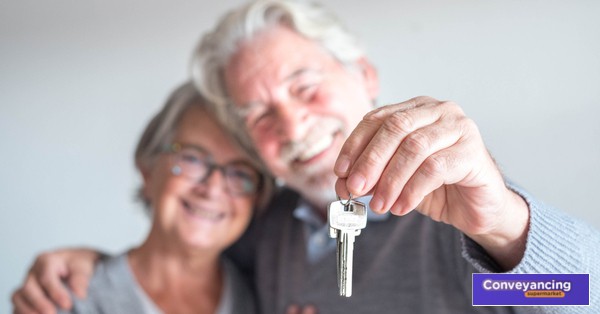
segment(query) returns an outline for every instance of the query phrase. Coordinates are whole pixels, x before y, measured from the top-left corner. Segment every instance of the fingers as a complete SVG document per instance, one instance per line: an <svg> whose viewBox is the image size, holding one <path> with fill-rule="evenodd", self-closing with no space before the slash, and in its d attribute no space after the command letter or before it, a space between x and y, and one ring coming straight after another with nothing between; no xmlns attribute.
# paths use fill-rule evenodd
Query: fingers
<svg viewBox="0 0 600 314"><path fill-rule="evenodd" d="M384 212L391 209L394 214L405 214L418 206L428 194L444 184L453 184L465 179L477 167L479 152L486 151L475 124L465 116L461 108L451 102L440 102L428 97L419 97L407 102L382 108L366 116L344 145L339 155L349 159L350 167L348 172L336 172L339 176L336 185L337 195L363 195L370 191L374 191L370 206L373 211Z"/></svg>
<svg viewBox="0 0 600 314"><path fill-rule="evenodd" d="M471 168L469 160L469 156L465 154L469 148L463 142L456 145L451 148L440 151L426 158L420 166L415 172L403 188L397 199L392 206L391 212L398 215L404 215L411 211L419 206L426 196L431 195L433 191L445 185L453 184L462 180L468 176ZM444 216L446 213L442 210L437 210L437 206L420 206L419 210L424 214L438 221L446 221ZM431 210L431 208L436 208L436 210Z"/></svg>
<svg viewBox="0 0 600 314"><path fill-rule="evenodd" d="M303 307L298 306L300 305L292 304L286 309L286 314L316 314L317 312L316 307L312 305L307 305Z"/></svg>
<svg viewBox="0 0 600 314"><path fill-rule="evenodd" d="M287 307L286 314L300 314L300 307L298 305L294 304L293 304Z"/></svg>
<svg viewBox="0 0 600 314"><path fill-rule="evenodd" d="M15 307L15 311L19 313L57 313L54 305L47 297L41 287L33 276L29 275L23 287L13 295L13 303Z"/></svg>
<svg viewBox="0 0 600 314"><path fill-rule="evenodd" d="M373 211L380 212L384 212L390 209L411 177L427 159L434 154L443 150L447 149L458 142L463 135L459 128L456 128L457 121L453 119L445 119L417 130L407 135L399 146L384 170L382 174L375 174L380 176L378 186L373 195L370 206Z"/></svg>
<svg viewBox="0 0 600 314"><path fill-rule="evenodd" d="M462 110L455 105L447 103L432 102L430 98L420 98L418 102L412 101L390 106L366 116L344 145L339 156L344 156L350 160L351 169L347 176L346 187L354 195L363 195L375 186L389 162L397 152L398 147L403 143L408 135L409 144L433 146L421 141L427 137L421 136L418 142L412 141L413 137L426 134L413 132L440 121L451 121L453 117L462 115ZM427 153L422 150L430 147L415 147L406 152L413 155ZM374 134L370 128L367 133L364 128L377 127L374 123L369 122L374 119L383 121Z"/></svg>
<svg viewBox="0 0 600 314"><path fill-rule="evenodd" d="M99 257L99 253L88 249L68 249L40 254L37 258L27 276L24 286L13 295L13 302L15 305L15 311L29 312L32 310L42 313L56 313L55 304L68 311L72 306L72 302L70 294L67 288L63 283L63 279L67 278L69 285L75 294L83 298L85 297L89 281L92 275L95 262Z"/></svg>
<svg viewBox="0 0 600 314"><path fill-rule="evenodd" d="M309 305L308 305L304 307L301 313L304 314L317 314L317 310L315 306Z"/></svg>
<svg viewBox="0 0 600 314"><path fill-rule="evenodd" d="M44 253L37 257L26 282L26 288L28 283L32 289L41 290L43 298L37 298L41 302L54 302L64 309L70 309L72 305L71 298L67 289L62 283L62 279L66 272L64 265L58 255L60 253ZM29 290L25 288L26 292Z"/></svg>
<svg viewBox="0 0 600 314"><path fill-rule="evenodd" d="M354 163L361 153L369 144L382 126L386 129L382 132L399 133L400 136L419 126L413 123L417 120L405 115L397 115L394 117L400 119L397 123L387 121L389 116L401 112L407 111L429 102L430 98L426 97L417 97L405 102L394 105L386 106L376 109L365 116L346 141L343 146L334 167L334 171L339 178L346 178ZM391 145L382 145L385 147L391 147Z"/></svg>
<svg viewBox="0 0 600 314"><path fill-rule="evenodd" d="M404 173L414 171L428 155L451 144L457 140L457 135L461 130L455 126L456 120L464 119L464 114L458 106L450 102L440 102L428 97L419 97L406 102L382 108L367 115L351 135L342 148L338 162L344 158L349 159L350 171L345 173L341 172L336 172L341 179L346 179L345 185L348 191L355 195L363 195L380 183L385 186L389 184L403 185L411 175L401 177L399 183L397 177L381 177L386 170L390 174ZM391 203L379 203L379 208L382 212L391 206ZM340 195L344 195L344 189L340 185L336 190ZM398 167L402 167L405 171L399 171ZM389 181L380 182L382 178ZM374 124L373 120L381 122ZM410 169L406 170L407 164ZM381 193L386 194L384 189Z"/></svg>
<svg viewBox="0 0 600 314"><path fill-rule="evenodd" d="M35 308L29 304L27 300L24 297L21 291L22 290L18 290L13 293L13 294L11 298L11 301L13 305L13 313L16 314L38 314L39 312L35 310Z"/></svg>
<svg viewBox="0 0 600 314"><path fill-rule="evenodd" d="M347 179L339 178L338 178L335 183L335 189L337 194L341 199L345 199L350 196L350 193L347 188L347 184L346 183ZM363 194L367 195L368 193L369 195L374 193L373 192L377 189L377 185L376 184L374 188ZM352 195L353 199L356 196Z"/></svg>

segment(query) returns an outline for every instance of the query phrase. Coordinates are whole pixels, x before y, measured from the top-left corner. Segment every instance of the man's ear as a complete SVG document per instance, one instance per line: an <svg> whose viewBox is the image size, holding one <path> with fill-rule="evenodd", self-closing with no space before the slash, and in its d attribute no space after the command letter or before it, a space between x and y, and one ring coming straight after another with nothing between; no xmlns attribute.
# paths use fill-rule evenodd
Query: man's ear
<svg viewBox="0 0 600 314"><path fill-rule="evenodd" d="M375 100L379 94L379 80L377 71L373 65L365 57L361 57L357 62L357 66L358 65L364 80L368 95L369 95L372 100Z"/></svg>

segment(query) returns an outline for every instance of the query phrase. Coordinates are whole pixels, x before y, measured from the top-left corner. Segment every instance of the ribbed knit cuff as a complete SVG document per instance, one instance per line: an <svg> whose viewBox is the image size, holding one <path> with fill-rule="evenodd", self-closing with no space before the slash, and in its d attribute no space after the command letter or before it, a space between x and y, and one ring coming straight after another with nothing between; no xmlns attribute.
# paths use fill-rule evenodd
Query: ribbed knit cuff
<svg viewBox="0 0 600 314"><path fill-rule="evenodd" d="M537 201L526 192L513 184L507 182L507 187L522 197L526 202L530 210L530 225L526 243L526 248L524 256L518 265L507 273L567 273L583 272L582 263L581 240L576 222L572 218ZM466 235L462 234L462 255L468 261L480 272L502 272L501 268L487 253L484 249Z"/></svg>

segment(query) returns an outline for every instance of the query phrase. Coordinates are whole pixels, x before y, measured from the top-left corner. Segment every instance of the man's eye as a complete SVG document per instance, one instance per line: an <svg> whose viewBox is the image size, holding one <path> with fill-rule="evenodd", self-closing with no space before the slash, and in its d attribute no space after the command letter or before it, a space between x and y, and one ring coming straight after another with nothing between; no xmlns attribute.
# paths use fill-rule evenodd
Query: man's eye
<svg viewBox="0 0 600 314"><path fill-rule="evenodd" d="M314 97L318 88L318 84L308 84L302 86L298 88L296 94L299 99L306 102L311 101Z"/></svg>
<svg viewBox="0 0 600 314"><path fill-rule="evenodd" d="M270 119L273 115L273 110L265 110L252 117L250 121L250 125L253 127L259 127L263 126L268 123L269 123Z"/></svg>

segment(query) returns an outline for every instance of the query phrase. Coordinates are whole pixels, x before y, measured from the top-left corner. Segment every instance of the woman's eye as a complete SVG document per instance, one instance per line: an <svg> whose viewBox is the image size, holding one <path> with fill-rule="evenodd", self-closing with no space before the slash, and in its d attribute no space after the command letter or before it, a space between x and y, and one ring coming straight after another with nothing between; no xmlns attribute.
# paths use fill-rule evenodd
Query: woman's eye
<svg viewBox="0 0 600 314"><path fill-rule="evenodd" d="M184 162L193 163L197 163L201 162L201 158L199 156L192 154L182 154L182 159Z"/></svg>
<svg viewBox="0 0 600 314"><path fill-rule="evenodd" d="M236 170L232 170L230 173L231 176L235 178L242 179L248 179L252 176L250 174L244 171Z"/></svg>
<svg viewBox="0 0 600 314"><path fill-rule="evenodd" d="M230 179L238 185L244 187L248 188L255 185L257 181L257 179L255 175L247 170L232 170L232 171L228 173Z"/></svg>

